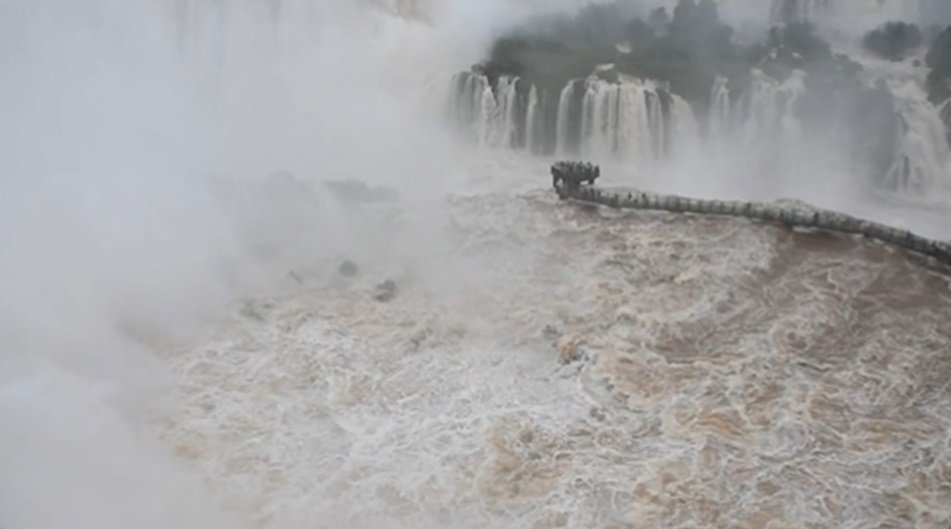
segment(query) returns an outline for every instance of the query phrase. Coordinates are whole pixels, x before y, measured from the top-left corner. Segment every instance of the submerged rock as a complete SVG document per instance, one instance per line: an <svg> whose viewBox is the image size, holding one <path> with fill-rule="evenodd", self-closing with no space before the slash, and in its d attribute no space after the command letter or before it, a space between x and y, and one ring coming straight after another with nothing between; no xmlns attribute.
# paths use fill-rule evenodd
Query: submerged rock
<svg viewBox="0 0 951 529"><path fill-rule="evenodd" d="M359 269L357 265L353 262L348 259L339 265L338 272L345 277L354 277L359 273Z"/></svg>
<svg viewBox="0 0 951 529"><path fill-rule="evenodd" d="M582 337L575 334L564 336L558 341L557 346L559 353L559 362L563 365L570 364L580 360L585 356L581 347L584 341Z"/></svg>
<svg viewBox="0 0 951 529"><path fill-rule="evenodd" d="M399 195L395 190L382 187L372 187L360 181L348 180L332 180L324 182L324 185L335 195L342 200L352 202L368 203L377 202L394 202L399 200Z"/></svg>
<svg viewBox="0 0 951 529"><path fill-rule="evenodd" d="M395 298L398 290L396 283L392 280L389 279L377 285L374 297L377 301L383 302L387 302Z"/></svg>

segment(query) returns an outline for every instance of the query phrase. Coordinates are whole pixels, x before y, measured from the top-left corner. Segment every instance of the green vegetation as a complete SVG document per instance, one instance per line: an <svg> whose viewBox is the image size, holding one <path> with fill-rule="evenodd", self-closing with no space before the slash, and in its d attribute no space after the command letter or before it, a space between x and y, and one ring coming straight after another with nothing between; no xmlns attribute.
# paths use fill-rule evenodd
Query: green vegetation
<svg viewBox="0 0 951 529"><path fill-rule="evenodd" d="M905 58L907 54L922 45L924 41L924 37L917 25L900 22L889 22L878 28L868 33L864 36L862 44L865 49L883 58L894 61L899 61Z"/></svg>
<svg viewBox="0 0 951 529"><path fill-rule="evenodd" d="M930 101L935 104L940 104L951 98L951 25L937 35L926 55L926 63L932 70L927 79L927 87Z"/></svg>
<svg viewBox="0 0 951 529"><path fill-rule="evenodd" d="M891 166L894 142L899 130L893 97L885 85L868 88L860 81L861 66L847 56L836 54L809 23L792 22L771 28L757 44L743 45L735 42L733 29L721 21L715 0L680 0L672 13L661 7L649 12L639 9L634 0L617 0L613 3L588 5L573 16L557 16L528 25L495 42L488 60L479 67L494 85L500 75L517 75L525 81L517 86L524 93L533 85L557 99L557 95L570 81L595 74L611 82L624 74L668 83L670 91L689 101L703 128L708 114L712 87L718 75L728 78L732 98L740 98L751 81L751 69L756 68L782 83L797 71L805 72L803 92L798 95L792 108L799 120L816 125L820 130L834 124L852 129L852 155L867 162L874 177L884 177ZM889 59L900 56L923 41L918 27L900 23L890 23L866 36L866 46ZM937 36L927 61L936 72L930 80L935 99L951 97L951 29ZM670 96L667 91L659 90L665 115L669 112ZM579 122L580 116L569 117L569 122ZM577 127L569 127L569 135L577 132ZM580 113L580 104L570 107ZM611 63L611 69L597 67Z"/></svg>
<svg viewBox="0 0 951 529"><path fill-rule="evenodd" d="M611 4L592 4L580 10L574 17L564 16L542 21L497 41L493 47L489 59L482 67L493 82L502 74L516 75L539 87L558 90L570 80L590 75L599 64L614 64L614 72L669 82L673 91L697 105L706 106L710 90L717 75L741 75L748 71L749 56L732 44L732 29L720 21L717 5L713 0L681 0L671 16L663 7L650 12L644 21L639 10L632 1L619 0Z"/></svg>
<svg viewBox="0 0 951 529"><path fill-rule="evenodd" d="M762 42L752 45L734 43L732 28L721 21L715 0L680 0L671 14L664 7L645 13L631 0L617 0L613 3L588 5L573 16L559 16L540 21L518 30L496 42L487 61L480 67L494 84L500 75L516 75L527 81L519 86L522 91L533 85L557 94L570 80L590 76L599 65L612 64L615 68L598 73L609 81L622 74L668 82L672 92L686 99L702 118L709 105L710 91L718 75L730 79L732 95L741 94L749 81L751 68L756 67L782 82L795 70L808 71L813 87L820 89L827 85L856 84L860 66L846 57L833 54L827 42L820 38L809 24L793 23L771 29Z"/></svg>

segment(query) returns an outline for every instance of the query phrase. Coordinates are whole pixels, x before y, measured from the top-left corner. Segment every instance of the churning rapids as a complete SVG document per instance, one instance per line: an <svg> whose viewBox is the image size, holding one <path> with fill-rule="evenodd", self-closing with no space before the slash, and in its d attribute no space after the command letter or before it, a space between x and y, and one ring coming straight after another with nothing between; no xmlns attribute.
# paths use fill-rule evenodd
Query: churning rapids
<svg viewBox="0 0 951 529"><path fill-rule="evenodd" d="M162 430L162 437L179 456L201 470L215 490L256 517L263 527L299 527L300 520L330 520L352 527L897 527L944 528L951 520L951 355L951 290L947 276L898 251L840 237L798 233L736 220L656 214L621 214L563 206L547 191L456 196L447 201L452 243L435 268L414 267L413 259L363 271L365 278L342 278L331 260L289 283L290 295L255 300L206 341L174 348L168 356L186 401ZM373 300L375 282L397 276L402 293L388 304Z"/></svg>
<svg viewBox="0 0 951 529"><path fill-rule="evenodd" d="M140 369L171 371L174 389L107 407L132 426L117 446L154 444L203 483L195 497L227 513L225 523L154 514L185 500L162 489L146 502L148 516L117 504L115 515L80 518L115 522L105 529L177 527L192 529L414 528L945 529L951 526L951 273L915 255L856 238L804 232L736 219L606 210L563 204L548 187L549 157L527 155L542 139L520 149L461 149L445 182L392 184L399 192L368 195L365 189L300 182L350 176L375 183L384 180L335 167L329 178L314 167L261 182L215 179L215 197L244 224L237 230L280 280L270 292L243 298L205 328L179 337L139 321L123 322L122 332L163 364ZM948 240L948 188L934 183L944 168L932 163L923 197L858 192L847 200L828 196L845 185L813 186L799 197ZM656 162L646 174L632 172L628 154L604 165L607 184L737 198L764 198L796 187L787 181L758 187L745 181L697 183L686 176L704 163ZM43 502L44 479L83 489L85 475L38 474L1 456L0 489L3 529L42 529L25 521L47 520L49 529L69 526L65 518L34 516L26 510L60 509ZM108 495L138 485L118 468L138 456L66 450L51 461L89 459L94 483L116 476ZM46 409L30 400L43 389L0 373L0 419ZM9 452L23 459L63 447L53 442ZM388 279L398 286L392 299L377 300L378 285ZM602 137L591 137L589 155L609 149ZM97 491L84 489L75 501L96 503ZM393 170L412 174L414 163L401 158ZM667 144L655 139L642 152L667 151ZM445 89L458 63L439 71ZM617 100L631 95L597 82ZM348 258L357 266L344 275L338 267ZM639 98L653 86L630 86ZM82 410L98 425L112 421ZM727 154L709 165L719 171ZM558 148L557 130L546 141ZM93 361L76 372L99 369ZM336 228L310 230L320 222Z"/></svg>

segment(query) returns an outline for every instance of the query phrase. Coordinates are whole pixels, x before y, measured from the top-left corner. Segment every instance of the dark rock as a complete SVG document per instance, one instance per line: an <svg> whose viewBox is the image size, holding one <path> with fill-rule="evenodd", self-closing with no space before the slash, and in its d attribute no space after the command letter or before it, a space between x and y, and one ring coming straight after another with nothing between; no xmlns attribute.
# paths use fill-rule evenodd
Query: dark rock
<svg viewBox="0 0 951 529"><path fill-rule="evenodd" d="M388 302L395 298L398 290L396 283L392 280L389 279L377 285L374 297L377 301L384 302Z"/></svg>
<svg viewBox="0 0 951 529"><path fill-rule="evenodd" d="M353 277L357 275L359 271L358 266L353 262L349 260L345 260L339 267L338 270L340 274L346 277Z"/></svg>
<svg viewBox="0 0 951 529"><path fill-rule="evenodd" d="M331 180L324 183L330 190L335 195L342 200L353 202L393 202L399 200L399 194L394 190L381 187L372 187L362 182L350 180Z"/></svg>

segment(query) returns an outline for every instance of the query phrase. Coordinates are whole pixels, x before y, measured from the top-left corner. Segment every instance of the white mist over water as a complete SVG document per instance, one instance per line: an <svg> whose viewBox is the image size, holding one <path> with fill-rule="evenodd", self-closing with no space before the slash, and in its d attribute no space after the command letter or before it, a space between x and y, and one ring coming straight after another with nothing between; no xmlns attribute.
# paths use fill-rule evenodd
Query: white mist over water
<svg viewBox="0 0 951 529"><path fill-rule="evenodd" d="M782 354L796 355L796 333L819 325L805 308L789 312L760 305L743 278L778 252L789 251L773 232L714 221L619 223L558 207L543 193L545 161L469 152L451 144L431 116L442 112L440 89L456 69L477 59L508 3L405 4L285 1L275 22L267 3L63 1L0 2L0 116L0 482L0 525L5 529L298 527L458 527L603 526L648 520L670 507L657 501L625 506L641 487L688 480L691 458L736 457L717 443L723 403L703 404L707 390L736 396L755 377L799 381L749 416L778 427L751 436L775 458L804 450L802 419L790 411L795 393L826 395L829 391L761 348L750 359L718 357L708 369L682 369L658 356L681 339L709 343L700 314L722 314L721 341L736 335L777 342ZM846 247L851 266L818 252L824 272L802 266L771 293L789 308L804 304L793 293L803 282L834 301L845 292L875 303L876 272L904 284L894 304L914 304L918 281L941 293L939 280L882 250ZM260 183L261 177L288 168L304 183L349 177L398 188L403 206L355 207L316 187ZM868 372L842 375L850 406L923 392L933 398L920 423L946 424L941 393L911 376L893 380L884 397L865 394L859 377L887 374L873 365ZM907 314L859 312L939 346L948 342L939 323L945 309L924 304ZM558 367L548 339L538 336L547 324L556 326L570 353L571 332L585 338L600 367ZM893 361L911 372L944 372L941 357L903 335L868 338L909 354ZM907 438L930 440L939 470L948 460L938 431L886 422L855 425L855 437L895 427ZM732 315L776 311L779 331L737 327ZM376 281L395 276L404 292L392 306L371 299ZM361 277L349 283L336 275L336 265L347 256L361 264ZM943 522L942 497L924 498L922 519ZM808 305L818 315L847 319L862 308ZM789 479L780 466L765 467L762 483ZM658 384L645 386L617 374L617 365ZM864 356L888 355L888 347L857 344ZM853 504L871 511L880 497L871 493ZM391 16L422 11L431 25ZM177 25L177 5L188 6L186 30ZM893 469L919 454L895 452ZM656 351L627 361L619 350ZM667 390L671 408L651 409ZM727 498L742 498L746 492L726 486ZM854 500L859 488L845 488L842 498ZM286 275L293 268L303 280L302 287ZM699 181L692 170L682 172L686 183ZM686 495L712 499L705 488Z"/></svg>
<svg viewBox="0 0 951 529"><path fill-rule="evenodd" d="M6 528L33 527L145 528L150 527L228 527L212 496L202 493L199 480L170 458L145 427L174 380L150 349L170 335L188 336L242 294L273 290L275 269L283 276L290 267L375 243L356 225L351 232L332 208L321 208L251 233L240 220L257 221L252 209L239 206L236 224L204 181L209 173L248 178L284 168L299 170L303 178L392 178L413 168L420 181L445 173L447 157L420 157L412 152L423 136L436 154L439 136L428 131L398 87L400 64L386 64L401 47L416 48L420 40L408 22L353 9L346 3L284 3L292 16L295 8L311 9L312 18L287 17L296 27L270 35L259 11L235 3L225 19L202 17L202 3L191 3L188 32L180 40L168 2L109 2L0 2L0 112L4 117L0 135L0 293L0 429L0 525ZM257 196L250 202L273 220L275 211L288 211L287 197ZM293 250L290 255L261 257L248 239ZM377 88L396 85L395 93Z"/></svg>

